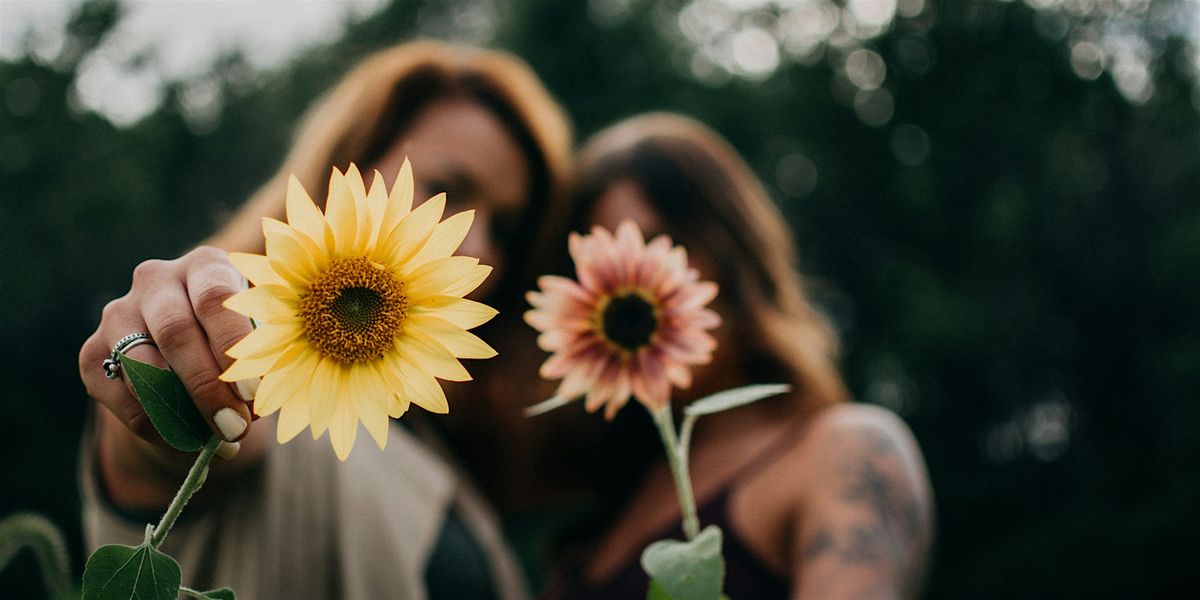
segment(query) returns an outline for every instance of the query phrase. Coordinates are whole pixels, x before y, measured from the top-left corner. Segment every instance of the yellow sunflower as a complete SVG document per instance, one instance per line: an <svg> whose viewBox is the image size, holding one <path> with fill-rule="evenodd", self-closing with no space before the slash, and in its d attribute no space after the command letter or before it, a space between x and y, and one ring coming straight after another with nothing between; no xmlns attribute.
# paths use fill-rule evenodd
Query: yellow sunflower
<svg viewBox="0 0 1200 600"><path fill-rule="evenodd" d="M253 411L262 417L279 411L277 439L285 444L307 426L316 440L327 430L338 459L345 460L353 446L360 420L381 448L386 444L389 418L404 414L412 402L434 413L448 412L446 397L436 379L463 381L471 379L458 358L491 358L497 352L469 331L498 314L494 308L463 298L486 278L492 269L471 257L453 255L472 225L473 210L441 220L445 206L445 194L436 195L414 209L411 165L406 160L390 193L377 170L369 191L353 163L345 174L333 169L324 215L293 176L290 180L286 200L287 224L267 217L263 221L267 255L232 253L229 260L255 286L229 298L224 306L257 320L259 326L227 352L235 361L219 378L231 382L262 376Z"/></svg>

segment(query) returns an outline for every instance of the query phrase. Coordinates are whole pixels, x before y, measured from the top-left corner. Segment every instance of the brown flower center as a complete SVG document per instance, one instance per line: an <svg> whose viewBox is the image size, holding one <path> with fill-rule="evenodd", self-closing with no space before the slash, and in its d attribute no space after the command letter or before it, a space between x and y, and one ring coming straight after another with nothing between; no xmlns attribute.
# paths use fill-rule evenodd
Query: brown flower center
<svg viewBox="0 0 1200 600"><path fill-rule="evenodd" d="M659 326L659 312L655 303L638 291L630 291L613 295L601 302L597 312L599 316L599 329L605 339L623 351L632 352L650 344Z"/></svg>
<svg viewBox="0 0 1200 600"><path fill-rule="evenodd" d="M301 299L301 313L305 322L305 331L310 342L324 356L333 358L343 363L353 363L376 359L392 346L395 337L405 317L408 306L403 284L389 271L364 258L334 260L327 270L315 278L307 294Z"/></svg>

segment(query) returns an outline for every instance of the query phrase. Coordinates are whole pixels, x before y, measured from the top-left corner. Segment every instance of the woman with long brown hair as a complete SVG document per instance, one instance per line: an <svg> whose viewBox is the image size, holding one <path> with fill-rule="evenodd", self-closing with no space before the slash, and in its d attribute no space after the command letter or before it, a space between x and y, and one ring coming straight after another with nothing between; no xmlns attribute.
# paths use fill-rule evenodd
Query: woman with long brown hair
<svg viewBox="0 0 1200 600"><path fill-rule="evenodd" d="M791 394L700 419L693 435L691 468L701 525L717 524L724 530L725 592L730 598L885 598L913 596L919 589L931 540L931 493L920 453L903 421L883 409L852 403L836 368L836 334L808 300L797 272L794 244L784 220L738 154L708 127L677 115L657 114L628 119L593 136L577 158L573 188L576 230L596 224L613 231L621 221L632 220L648 238L664 232L684 247L701 278L718 283L720 292L711 307L724 321L713 333L719 343L712 363L696 370L691 388L675 396L676 409L705 394L750 383L789 383ZM652 540L681 538L680 508L666 463L660 459L644 471L625 465L631 496L610 497L612 510L596 535L584 536L550 588L551 598L635 597L645 594L648 583L637 558ZM651 444L628 464L648 463L662 454ZM637 410L617 417L648 419ZM626 437L612 442L624 446L634 443Z"/></svg>
<svg viewBox="0 0 1200 600"><path fill-rule="evenodd" d="M281 168L207 244L174 261L146 261L136 268L129 293L106 306L100 324L80 352L80 373L90 396L99 403L94 431L84 448L85 528L88 545L141 542L143 515L167 506L192 459L167 450L125 383L106 379L100 364L118 341L131 332L147 332L155 342L130 348L131 357L173 368L212 428L225 439L224 457L163 547L180 562L191 587L229 585L248 598L511 597L527 594L492 513L440 438L411 413L390 429L387 450L361 449L339 465L327 445L301 436L282 446L270 441L274 416L250 426L255 380L228 386L217 377L231 362L225 351L250 331L250 323L221 304L246 284L225 254L229 251L263 251L262 217L282 218L288 176L294 174L314 199L324 199L331 166L343 171L353 162L367 174L378 169L390 187L406 156L411 157L417 201L447 191L449 213L475 210L474 223L458 253L478 257L496 270L475 296L509 315L539 263L539 246L528 241L562 238L563 221L556 196L568 165L571 139L567 117L524 63L504 53L421 41L387 49L365 59L309 111ZM488 404L454 401L472 390L462 385L451 392L451 415L490 409ZM500 317L482 335L493 343L515 324Z"/></svg>

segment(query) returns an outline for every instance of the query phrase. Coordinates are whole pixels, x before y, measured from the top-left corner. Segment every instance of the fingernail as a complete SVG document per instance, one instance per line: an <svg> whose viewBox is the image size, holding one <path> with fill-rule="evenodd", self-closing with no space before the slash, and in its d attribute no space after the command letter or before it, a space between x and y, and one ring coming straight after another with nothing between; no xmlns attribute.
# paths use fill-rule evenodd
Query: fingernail
<svg viewBox="0 0 1200 600"><path fill-rule="evenodd" d="M214 422L225 440L231 442L235 440L244 432L247 427L247 423L239 413L232 408L226 407L217 412L213 418Z"/></svg>
<svg viewBox="0 0 1200 600"><path fill-rule="evenodd" d="M216 451L216 455L220 458L227 460L234 458L238 453L240 449L240 442L226 442L222 441L219 445Z"/></svg>
<svg viewBox="0 0 1200 600"><path fill-rule="evenodd" d="M261 382L260 378L255 377L255 378L246 379L236 382L235 386L240 397L246 402L250 402L254 400L259 386Z"/></svg>

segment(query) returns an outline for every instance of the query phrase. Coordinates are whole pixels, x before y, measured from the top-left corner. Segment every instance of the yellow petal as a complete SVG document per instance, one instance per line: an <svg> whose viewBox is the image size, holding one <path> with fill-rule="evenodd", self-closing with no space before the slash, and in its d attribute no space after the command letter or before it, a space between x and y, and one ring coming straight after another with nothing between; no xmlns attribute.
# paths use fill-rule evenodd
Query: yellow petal
<svg viewBox="0 0 1200 600"><path fill-rule="evenodd" d="M370 211L373 225L371 243L376 245L379 235L379 227L382 223L387 209L388 198L385 183L382 175L377 169L373 173L373 179L367 197L367 205Z"/></svg>
<svg viewBox="0 0 1200 600"><path fill-rule="evenodd" d="M394 230L401 220L411 212L412 208L414 184L411 165L406 157L389 195L386 208L381 219L379 239L385 239L387 234Z"/></svg>
<svg viewBox="0 0 1200 600"><path fill-rule="evenodd" d="M289 358L288 363L265 376L255 396L254 410L260 417L274 413L284 404L297 398L304 399L304 388L313 377L319 355L300 345L298 351L289 350L289 355L298 352L293 356L285 356L280 359Z"/></svg>
<svg viewBox="0 0 1200 600"><path fill-rule="evenodd" d="M335 167L331 174L329 185L329 192L325 213L327 221L333 232L334 244L333 254L337 258L345 257L354 252L358 234L358 227L359 217L353 193L345 178Z"/></svg>
<svg viewBox="0 0 1200 600"><path fill-rule="evenodd" d="M300 339L303 334L303 323L298 319L289 322L279 323L266 323L253 330L226 352L227 356L237 359L246 358L257 358L272 355L280 355L294 342Z"/></svg>
<svg viewBox="0 0 1200 600"><path fill-rule="evenodd" d="M292 439L308 425L309 417L307 404L300 398L293 397L288 399L283 405L278 418L277 429L277 441L281 444L286 443Z"/></svg>
<svg viewBox="0 0 1200 600"><path fill-rule="evenodd" d="M313 440L319 438L328 428L334 416L339 392L346 393L345 387L338 387L342 380L341 372L342 366L336 361L329 358L322 358L317 365L308 394L309 408Z"/></svg>
<svg viewBox="0 0 1200 600"><path fill-rule="evenodd" d="M489 321L499 313L496 309L478 302L454 296L435 296L424 300L419 304L413 304L410 308L410 316L426 315L444 320L465 329L473 328Z"/></svg>
<svg viewBox="0 0 1200 600"><path fill-rule="evenodd" d="M407 397L408 393L403 384L400 373L395 351L386 354L384 359L375 365L377 371L389 389L391 393L387 409L389 417L397 418L403 415L408 410L410 403Z"/></svg>
<svg viewBox="0 0 1200 600"><path fill-rule="evenodd" d="M337 408L329 429L330 441L339 460L344 461L348 456L353 447L358 428L358 420L353 401L348 398L339 398Z"/></svg>
<svg viewBox="0 0 1200 600"><path fill-rule="evenodd" d="M391 393L371 364L357 365L351 375L351 394L358 417L381 449L386 448L389 422L387 408Z"/></svg>
<svg viewBox="0 0 1200 600"><path fill-rule="evenodd" d="M493 348L481 339L458 326L438 318L424 315L412 315L405 321L405 330L415 329L422 335L427 336L435 340L451 354L459 358L484 359L494 357L497 353Z"/></svg>
<svg viewBox="0 0 1200 600"><path fill-rule="evenodd" d="M475 272L478 266L478 259L464 256L455 256L428 262L407 275L400 275L401 280L406 283L405 292L411 302L423 304L426 298L441 295L457 295L445 292L450 288L460 286L464 278L470 278Z"/></svg>
<svg viewBox="0 0 1200 600"><path fill-rule="evenodd" d="M449 407L444 392L434 379L420 370L406 362L401 362L402 381L408 393L406 395L410 401L433 413L444 414L449 412Z"/></svg>
<svg viewBox="0 0 1200 600"><path fill-rule="evenodd" d="M323 266L325 254L312 239L298 230L274 219L264 218L263 225L267 256L274 271L284 278L290 286L304 289Z"/></svg>
<svg viewBox="0 0 1200 600"><path fill-rule="evenodd" d="M443 295L458 296L463 296L475 290L491 273L493 269L491 266L483 265L478 265L468 273L446 288L441 292Z"/></svg>
<svg viewBox="0 0 1200 600"><path fill-rule="evenodd" d="M324 217L296 177L292 174L289 178L286 199L286 212L288 224L296 228L317 242L322 243L326 240L327 232L327 227Z"/></svg>
<svg viewBox="0 0 1200 600"><path fill-rule="evenodd" d="M234 267L254 285L286 285L287 283L272 267L268 258L263 255L251 254L236 252L230 252L229 259Z"/></svg>
<svg viewBox="0 0 1200 600"><path fill-rule="evenodd" d="M354 200L356 220L356 234L352 252L359 254L367 248L372 236L371 218L364 181L356 165L351 162L344 176L346 182L350 188Z"/></svg>
<svg viewBox="0 0 1200 600"><path fill-rule="evenodd" d="M223 305L227 308L263 323L294 318L299 314L299 299L291 288L282 285L268 284L244 290L226 299Z"/></svg>
<svg viewBox="0 0 1200 600"><path fill-rule="evenodd" d="M443 213L445 204L445 193L435 196L422 204L406 216L391 230L381 230L381 242L375 250L372 259L396 269L402 276L406 270L406 263L415 255L431 236Z"/></svg>
<svg viewBox="0 0 1200 600"><path fill-rule="evenodd" d="M457 250L466 236L473 222L475 210L468 210L451 216L435 227L433 233L410 263L415 267L433 260L450 256Z"/></svg>
<svg viewBox="0 0 1200 600"><path fill-rule="evenodd" d="M404 359L418 366L423 371L440 379L452 381L469 381L471 378L468 372L448 350L431 337L411 328L406 323L406 334L396 337L396 349Z"/></svg>
<svg viewBox="0 0 1200 600"><path fill-rule="evenodd" d="M233 383L243 380L263 376L280 360L281 356L272 354L264 357L240 359L236 361L218 377L222 381Z"/></svg>

